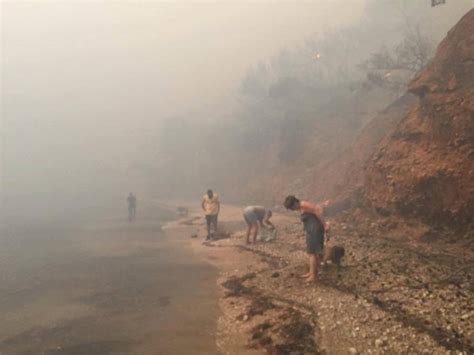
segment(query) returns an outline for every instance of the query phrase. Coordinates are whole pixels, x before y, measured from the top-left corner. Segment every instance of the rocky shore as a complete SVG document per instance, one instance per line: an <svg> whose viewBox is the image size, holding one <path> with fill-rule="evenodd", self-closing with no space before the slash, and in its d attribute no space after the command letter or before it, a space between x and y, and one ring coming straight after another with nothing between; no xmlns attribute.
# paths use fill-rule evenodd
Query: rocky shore
<svg viewBox="0 0 474 355"><path fill-rule="evenodd" d="M332 221L331 242L346 247L346 255L341 269L332 264L320 268L319 284L308 286L297 276L305 272L304 235L297 216L283 213L275 215L274 221L278 229L278 235L275 241L246 246L244 242L245 225L241 220L240 208L224 205L220 218L222 239L203 244L204 226L196 214L182 222L196 227L196 238L192 239L193 250L219 268L220 308L216 339L219 350L225 354L259 354L264 353L285 354L474 354L474 285L471 274L474 268L474 253L466 238L466 243L432 242L428 244L416 239L403 238L390 232L395 221L388 218L377 219L358 211L340 216ZM407 226L406 232L416 234L416 227Z"/></svg>

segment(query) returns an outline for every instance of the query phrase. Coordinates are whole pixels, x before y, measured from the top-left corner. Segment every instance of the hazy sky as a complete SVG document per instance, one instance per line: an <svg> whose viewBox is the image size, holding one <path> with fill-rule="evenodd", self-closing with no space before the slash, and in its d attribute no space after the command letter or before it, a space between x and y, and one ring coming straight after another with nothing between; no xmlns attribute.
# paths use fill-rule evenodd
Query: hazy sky
<svg viewBox="0 0 474 355"><path fill-rule="evenodd" d="M140 139L155 128L163 116L225 109L226 99L237 87L248 66L267 59L282 48L294 46L313 33L357 21L365 1L324 0L303 2L297 1L170 1L166 2L112 1L69 1L2 1L2 108L5 181L2 187L27 193L31 191L73 193L71 187L81 190L102 181L105 186L111 174L121 175L130 163Z"/></svg>
<svg viewBox="0 0 474 355"><path fill-rule="evenodd" d="M3 3L3 43L5 50L6 85L11 85L10 81L24 80L21 73L30 72L20 91L41 89L45 95L68 99L67 94L83 99L100 94L111 106L125 99L130 106L151 105L164 114L179 112L188 107L198 107L215 101L222 93L234 87L247 67L259 60L265 60L281 48L302 42L304 38L315 32L357 20L363 8L364 1L321 0L317 1L216 1L212 2L196 1L143 2L89 1L24 2L12 1Z"/></svg>
<svg viewBox="0 0 474 355"><path fill-rule="evenodd" d="M85 191L140 190L132 167L147 143L153 146L161 118L173 115L183 115L201 120L228 110L241 79L249 66L268 59L282 49L296 47L311 35L350 25L360 20L366 4L365 0L262 1L193 1L179 0L163 2L157 1L25 1L1 1L1 104L2 191L25 194L79 194ZM434 10L430 9L429 0L418 0L427 13L447 14L455 1ZM381 8L377 14L378 22L386 19L386 6L393 8L389 0L381 0L374 5Z"/></svg>

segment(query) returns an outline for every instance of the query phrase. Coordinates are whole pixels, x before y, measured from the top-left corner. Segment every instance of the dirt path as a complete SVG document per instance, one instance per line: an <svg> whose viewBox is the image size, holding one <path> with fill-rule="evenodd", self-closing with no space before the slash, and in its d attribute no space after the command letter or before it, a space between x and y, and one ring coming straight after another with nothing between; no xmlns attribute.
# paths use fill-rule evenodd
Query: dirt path
<svg viewBox="0 0 474 355"><path fill-rule="evenodd" d="M316 286L305 286L297 276L305 271L306 261L302 228L296 216L275 214L274 221L280 231L277 240L248 247L244 245L244 224L241 220L241 209L233 206L222 206L219 226L232 234L230 238L203 244L204 231L201 220L191 216L185 224L194 226L199 238L193 239L192 246L197 253L219 268L220 304L221 314L218 321L217 340L219 351L228 354L260 354L266 352L280 354L324 353L329 354L471 354L474 342L474 306L472 302L474 289L469 271L472 267L472 255L440 246L426 246L387 239L373 222L370 226L359 225L357 230L340 219L333 222L333 241L345 245L347 252L344 267L340 270L328 264L322 271L320 283ZM438 282L457 268L458 264L470 267L443 282ZM443 253L435 252L440 247Z"/></svg>
<svg viewBox="0 0 474 355"><path fill-rule="evenodd" d="M170 354L215 353L215 322L218 312L215 281L218 274L213 267L197 258L189 247L187 227L161 230L161 215L157 211L155 215L129 223L117 217L78 224L21 226L17 225L3 229L0 239L0 354L7 354Z"/></svg>

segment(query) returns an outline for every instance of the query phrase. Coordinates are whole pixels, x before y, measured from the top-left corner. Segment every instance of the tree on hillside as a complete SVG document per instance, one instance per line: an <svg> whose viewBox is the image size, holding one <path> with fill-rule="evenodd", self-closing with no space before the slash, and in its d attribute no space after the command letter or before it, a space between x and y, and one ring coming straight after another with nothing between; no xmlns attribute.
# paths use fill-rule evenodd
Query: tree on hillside
<svg viewBox="0 0 474 355"><path fill-rule="evenodd" d="M374 53L366 60L359 65L362 70L366 72L367 80L371 85L385 88L399 95L405 92L407 83L421 69L428 64L434 53L435 47L433 42L430 37L422 33L418 25L414 25L407 29L404 37L400 43L390 50L385 47Z"/></svg>

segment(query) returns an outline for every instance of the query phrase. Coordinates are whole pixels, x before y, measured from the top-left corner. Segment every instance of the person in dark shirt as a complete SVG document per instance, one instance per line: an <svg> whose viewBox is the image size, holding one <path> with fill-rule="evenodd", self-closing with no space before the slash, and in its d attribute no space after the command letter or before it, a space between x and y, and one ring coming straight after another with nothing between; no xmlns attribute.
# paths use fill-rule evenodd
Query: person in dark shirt
<svg viewBox="0 0 474 355"><path fill-rule="evenodd" d="M129 214L128 217L129 221L132 221L134 218L135 220L136 212L136 197L132 194L134 193L130 192L128 198L127 196L128 210Z"/></svg>

